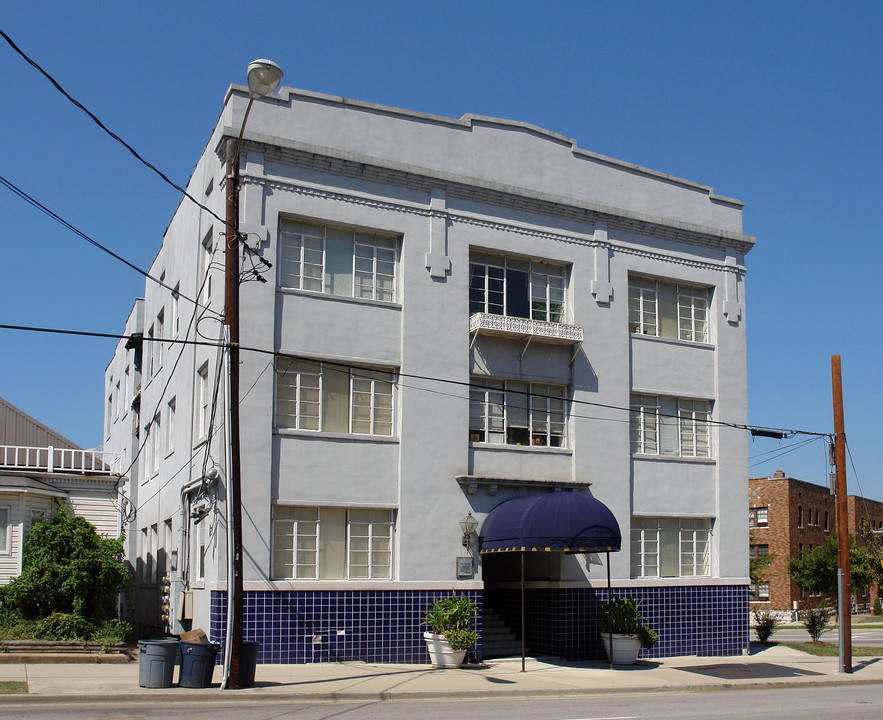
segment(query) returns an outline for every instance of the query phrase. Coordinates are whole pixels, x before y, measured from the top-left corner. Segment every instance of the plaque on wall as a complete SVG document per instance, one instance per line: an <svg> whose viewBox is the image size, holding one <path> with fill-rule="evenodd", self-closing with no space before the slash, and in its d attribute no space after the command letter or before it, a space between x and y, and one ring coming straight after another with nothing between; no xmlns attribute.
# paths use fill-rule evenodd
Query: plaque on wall
<svg viewBox="0 0 883 720"><path fill-rule="evenodd" d="M474 577L474 567L473 558L471 557L457 557L457 579L470 579Z"/></svg>

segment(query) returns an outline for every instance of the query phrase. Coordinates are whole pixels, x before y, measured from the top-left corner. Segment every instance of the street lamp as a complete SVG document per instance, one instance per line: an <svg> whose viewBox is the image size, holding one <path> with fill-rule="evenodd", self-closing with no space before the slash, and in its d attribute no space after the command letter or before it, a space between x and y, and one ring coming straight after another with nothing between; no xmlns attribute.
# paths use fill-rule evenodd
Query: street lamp
<svg viewBox="0 0 883 720"><path fill-rule="evenodd" d="M247 72L250 97L237 140L228 139L226 146L226 228L225 255L225 323L227 327L227 348L230 398L229 421L230 465L228 475L228 530L232 539L230 546L232 557L228 574L228 639L230 651L230 666L224 687L230 689L241 688L241 655L243 632L243 580L239 398L239 287L240 259L239 246L241 238L239 231L239 156L241 143L249 113L256 97L263 97L278 88L283 74L278 65L266 59L258 59L249 64Z"/></svg>

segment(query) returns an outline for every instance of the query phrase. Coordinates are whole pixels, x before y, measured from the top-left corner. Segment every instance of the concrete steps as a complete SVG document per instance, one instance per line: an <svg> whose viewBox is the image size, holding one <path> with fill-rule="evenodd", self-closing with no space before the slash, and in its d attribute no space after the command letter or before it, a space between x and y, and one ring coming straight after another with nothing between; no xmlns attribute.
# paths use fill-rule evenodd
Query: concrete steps
<svg viewBox="0 0 883 720"><path fill-rule="evenodd" d="M521 642L497 614L485 605L482 612L482 655L484 659L520 656L522 651Z"/></svg>

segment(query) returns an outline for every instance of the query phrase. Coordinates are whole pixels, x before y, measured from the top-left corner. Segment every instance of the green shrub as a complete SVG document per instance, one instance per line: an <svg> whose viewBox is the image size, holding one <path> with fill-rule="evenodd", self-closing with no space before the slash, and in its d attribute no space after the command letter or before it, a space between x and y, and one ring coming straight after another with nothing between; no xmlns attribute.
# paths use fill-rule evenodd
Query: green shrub
<svg viewBox="0 0 883 720"><path fill-rule="evenodd" d="M124 642L132 630L131 626L127 622L116 619L110 619L94 629L91 635L93 641L106 643L115 642Z"/></svg>
<svg viewBox="0 0 883 720"><path fill-rule="evenodd" d="M4 617L36 620L56 613L77 615L88 623L99 624L116 617L119 594L130 590L132 576L123 561L123 540L100 536L94 527L84 519L76 516L68 506L62 505L52 522L40 522L34 525L24 543L21 574L0 590L0 606Z"/></svg>
<svg viewBox="0 0 883 720"><path fill-rule="evenodd" d="M883 602L879 596L875 601L873 607L873 615L878 616L883 615Z"/></svg>
<svg viewBox="0 0 883 720"><path fill-rule="evenodd" d="M642 647L645 649L650 649L655 645L659 638L658 634L645 626L638 627L637 635Z"/></svg>
<svg viewBox="0 0 883 720"><path fill-rule="evenodd" d="M762 612L755 610L753 614L755 622L755 631L760 642L767 642L774 633L781 622L777 615L767 611Z"/></svg>
<svg viewBox="0 0 883 720"><path fill-rule="evenodd" d="M70 641L85 640L90 639L93 629L92 624L77 614L56 612L38 620L35 625L34 634L37 639Z"/></svg>
<svg viewBox="0 0 883 720"><path fill-rule="evenodd" d="M454 650L464 650L469 648L478 640L479 636L473 628L478 608L467 596L457 596L454 592L452 595L435 601L426 612L423 624L427 626L433 634L443 635Z"/></svg>
<svg viewBox="0 0 883 720"><path fill-rule="evenodd" d="M821 635L832 613L829 608L821 607L811 607L800 611L800 619L806 629L810 635L813 642L818 642Z"/></svg>

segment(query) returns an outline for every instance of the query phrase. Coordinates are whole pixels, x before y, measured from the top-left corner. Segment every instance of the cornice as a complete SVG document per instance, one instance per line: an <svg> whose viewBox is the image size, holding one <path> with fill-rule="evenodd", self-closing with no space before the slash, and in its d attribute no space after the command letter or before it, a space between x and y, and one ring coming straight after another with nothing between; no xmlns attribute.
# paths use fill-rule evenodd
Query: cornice
<svg viewBox="0 0 883 720"><path fill-rule="evenodd" d="M492 220L454 211L439 211L407 203L382 200L353 193L349 193L298 183L260 176L244 174L240 181L242 185L255 185L267 187L275 191L288 192L383 210L427 217L445 217L453 223L475 226L507 233L515 233L541 239L588 247L607 246L614 252L693 268L732 272L745 274L744 266L727 264L723 261L699 260L638 247L631 243L610 238L605 242L599 242L588 236L552 232L527 225Z"/></svg>
<svg viewBox="0 0 883 720"><path fill-rule="evenodd" d="M676 221L657 221L649 216L563 197L524 192L513 186L504 186L472 178L455 177L415 167L387 167L375 158L352 158L328 148L300 149L247 138L243 140L243 154L249 150L261 152L267 160L350 178L429 193L435 188L443 190L448 197L588 224L606 221L608 228L690 245L746 254L753 247L754 237L722 231L718 233L704 227Z"/></svg>

